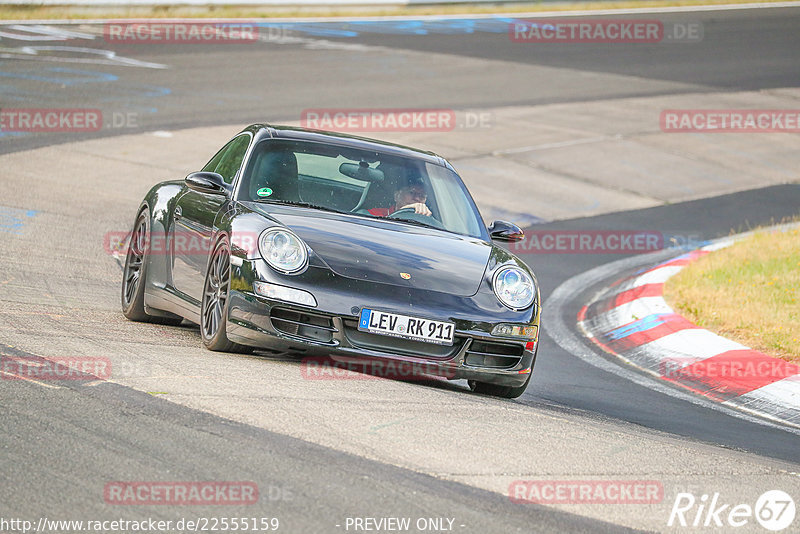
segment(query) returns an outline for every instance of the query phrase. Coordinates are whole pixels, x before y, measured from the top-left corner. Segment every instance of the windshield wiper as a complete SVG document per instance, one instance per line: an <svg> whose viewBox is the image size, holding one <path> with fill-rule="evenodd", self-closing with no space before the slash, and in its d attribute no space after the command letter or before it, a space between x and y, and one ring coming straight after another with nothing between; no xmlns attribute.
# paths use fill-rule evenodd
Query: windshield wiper
<svg viewBox="0 0 800 534"><path fill-rule="evenodd" d="M254 202L277 204L284 205L288 205L316 209L338 213L348 213L342 211L331 208L310 203L302 201L294 201L274 199L258 199Z"/></svg>
<svg viewBox="0 0 800 534"><path fill-rule="evenodd" d="M380 219L405 223L422 227L426 228L430 228L447 231L445 228L425 223L420 221L400 218L380 217L373 217Z"/></svg>

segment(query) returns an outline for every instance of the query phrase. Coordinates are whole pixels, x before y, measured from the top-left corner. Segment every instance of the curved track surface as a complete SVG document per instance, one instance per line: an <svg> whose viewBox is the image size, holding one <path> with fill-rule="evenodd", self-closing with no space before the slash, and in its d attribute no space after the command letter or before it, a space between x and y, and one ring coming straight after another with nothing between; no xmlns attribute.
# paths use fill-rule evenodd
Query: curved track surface
<svg viewBox="0 0 800 534"><path fill-rule="evenodd" d="M548 335L546 308L540 357L530 391L514 402L469 394L464 383L409 383L380 380L306 381L297 361L282 355L222 355L202 351L195 326L165 327L126 322L118 310L119 262L107 244L108 234L128 231L138 201L153 183L192 172L243 124L257 121L298 122L303 108L452 108L461 120L484 113L491 120L482 128L459 127L451 132L371 134L434 149L454 160L485 213L537 223L535 232L647 230L683 246L798 213L797 141L788 134L688 136L658 132L658 113L668 107L796 108L800 8L658 15L664 22L702 23L705 37L700 42L645 45L536 45L512 43L496 24L384 25L296 25L252 45L122 45L103 42L101 25L53 26L74 33L65 41L21 39L21 27L0 26L2 108L95 108L103 111L104 129L90 134L3 132L0 138L3 196L0 202L0 352L7 357L108 357L115 371L104 383L1 380L3 473L9 483L0 488L0 516L30 519L164 518L240 516L279 517L286 532L344 532L347 517L451 518L460 532L596 531L629 527L664 531L677 493L721 494L727 503L753 502L767 489L781 489L800 498L800 438L795 432L759 423L594 366ZM103 502L104 485L119 480L244 480L257 482L262 494L257 505L234 507L112 506ZM514 504L506 496L513 480L658 480L664 497L648 504ZM565 280L623 256L616 254L544 254L520 251L537 272L544 300ZM560 307L559 321L572 328L581 305L596 287L589 286Z"/></svg>

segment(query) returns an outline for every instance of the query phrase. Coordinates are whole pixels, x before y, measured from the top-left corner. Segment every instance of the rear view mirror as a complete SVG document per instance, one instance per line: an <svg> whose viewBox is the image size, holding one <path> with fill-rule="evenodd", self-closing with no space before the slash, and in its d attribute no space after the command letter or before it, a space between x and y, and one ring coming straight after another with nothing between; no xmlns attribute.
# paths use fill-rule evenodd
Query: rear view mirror
<svg viewBox="0 0 800 534"><path fill-rule="evenodd" d="M367 182L382 182L384 179L384 175L383 171L374 168L370 168L366 162L362 162L358 164L352 163L342 163L339 168L339 172L344 175L357 180Z"/></svg>

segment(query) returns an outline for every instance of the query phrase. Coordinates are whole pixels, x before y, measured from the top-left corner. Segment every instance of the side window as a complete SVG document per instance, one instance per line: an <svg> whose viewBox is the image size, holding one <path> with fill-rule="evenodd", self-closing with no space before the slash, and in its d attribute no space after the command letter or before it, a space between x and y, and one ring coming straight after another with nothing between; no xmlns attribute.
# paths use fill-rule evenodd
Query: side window
<svg viewBox="0 0 800 534"><path fill-rule="evenodd" d="M235 176L240 167L250 141L250 136L246 134L237 137L230 142L217 153L202 170L219 173L227 184L232 183Z"/></svg>
<svg viewBox="0 0 800 534"><path fill-rule="evenodd" d="M236 138L227 144L215 154L213 158L201 169L201 171L208 172L216 172L215 170L219 164L221 160L225 154L236 141Z"/></svg>

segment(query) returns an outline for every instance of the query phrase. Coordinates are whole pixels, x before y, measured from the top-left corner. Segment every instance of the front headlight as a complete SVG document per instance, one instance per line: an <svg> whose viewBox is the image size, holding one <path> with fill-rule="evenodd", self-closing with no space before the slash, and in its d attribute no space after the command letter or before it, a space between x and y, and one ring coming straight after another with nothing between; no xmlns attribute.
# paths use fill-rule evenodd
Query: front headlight
<svg viewBox="0 0 800 534"><path fill-rule="evenodd" d="M306 246L301 239L287 229L279 228L274 228L263 231L259 239L259 250L262 257L271 266L280 272L287 274L296 273L306 266L308 259Z"/></svg>
<svg viewBox="0 0 800 534"><path fill-rule="evenodd" d="M493 279L493 288L496 296L504 305L514 310L521 310L530 306L533 302L536 292L534 283L530 275L523 270L517 267L509 266L500 269L495 275Z"/></svg>

